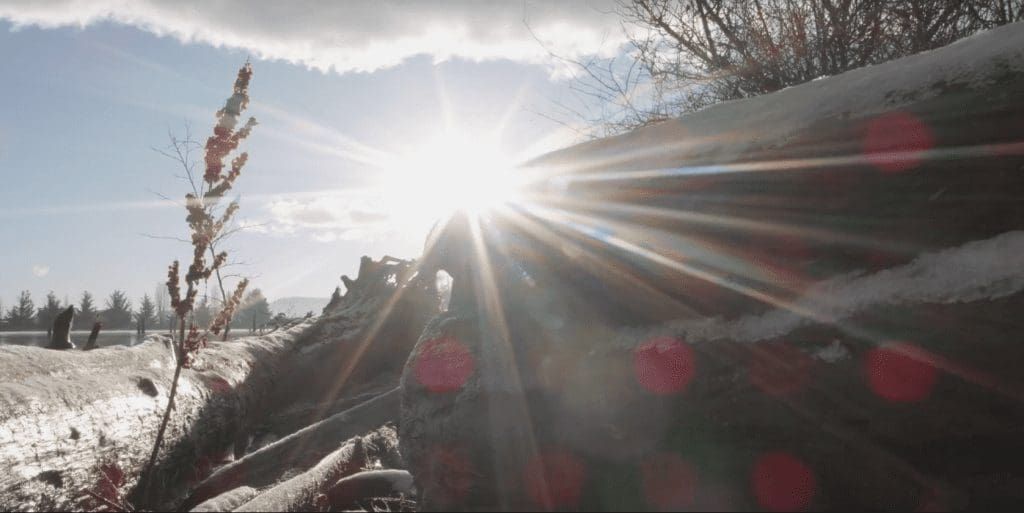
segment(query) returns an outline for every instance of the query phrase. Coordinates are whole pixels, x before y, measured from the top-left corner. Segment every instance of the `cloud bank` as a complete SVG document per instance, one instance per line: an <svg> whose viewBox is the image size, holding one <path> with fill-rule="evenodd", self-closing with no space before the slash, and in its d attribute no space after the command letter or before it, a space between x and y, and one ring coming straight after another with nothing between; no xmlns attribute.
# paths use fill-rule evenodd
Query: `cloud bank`
<svg viewBox="0 0 1024 513"><path fill-rule="evenodd" d="M304 234L319 242L332 242L338 240L352 240L370 236L380 236L395 230L393 217L379 208L381 200L377 195L378 193L354 190L304 195L303 197L282 197L271 200L264 207L269 217L265 232L277 235L289 235Z"/></svg>
<svg viewBox="0 0 1024 513"><path fill-rule="evenodd" d="M243 49L260 58L284 60L324 71L347 72L370 72L398 65L410 57L426 55L438 61L454 58L481 61L504 59L528 63L550 62L548 49L566 57L612 54L625 41L611 0L543 2L537 1L434 1L411 2L389 1L321 2L307 1L243 1L59 0L25 2L0 0L0 19L8 19L15 27L34 26L49 28L73 26L84 27L105 21L136 27L160 36L170 36L187 43L204 43L219 47Z"/></svg>

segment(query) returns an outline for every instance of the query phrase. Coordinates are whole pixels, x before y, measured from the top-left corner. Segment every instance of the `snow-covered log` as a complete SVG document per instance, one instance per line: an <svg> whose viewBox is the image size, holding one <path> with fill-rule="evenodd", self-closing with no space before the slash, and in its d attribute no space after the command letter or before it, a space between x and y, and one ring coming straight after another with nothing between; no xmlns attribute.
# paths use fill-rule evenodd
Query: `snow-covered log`
<svg viewBox="0 0 1024 513"><path fill-rule="evenodd" d="M155 336L134 347L113 346L91 351L59 351L23 346L0 346L0 463L6 470L0 477L0 504L8 508L27 510L76 508L76 498L98 481L100 464L115 463L131 481L137 477L151 448L167 398L175 363L172 344L165 336ZM162 481L182 484L202 477L203 468L217 461L260 413L260 402L286 377L289 357L314 322L308 321L287 331L228 343L214 343L202 352L194 368L182 373L175 405L158 471Z"/></svg>
<svg viewBox="0 0 1024 513"><path fill-rule="evenodd" d="M1020 379L1024 330L1024 123L1024 23L977 35L945 48L811 82L757 98L729 102L614 138L594 141L539 158L532 167L549 180L509 219L495 219L481 231L486 265L465 274L481 276L474 307L450 312L430 323L407 362L402 381L401 448L420 492L420 509L639 509L644 510L959 509L1015 505L1021 502L1024 381ZM530 284L517 284L521 269L531 276Z"/></svg>
<svg viewBox="0 0 1024 513"><path fill-rule="evenodd" d="M145 497L130 495L135 507L166 508L178 505L186 493L238 447L243 449L250 430L297 401L329 403L362 392L349 377L392 376L396 383L402 361L394 354L409 350L426 320L437 311L437 298L424 289L392 279L408 262L359 277L360 292L350 294L320 317L266 335L212 343L199 354L192 368L183 370L174 409L154 475L154 491ZM0 346L0 468L0 507L19 510L75 509L84 490L93 487L100 477L100 465L114 464L127 479L127 487L133 487L150 450L166 403L175 360L169 338L154 335L134 347L112 346L90 351L59 351L25 346Z"/></svg>

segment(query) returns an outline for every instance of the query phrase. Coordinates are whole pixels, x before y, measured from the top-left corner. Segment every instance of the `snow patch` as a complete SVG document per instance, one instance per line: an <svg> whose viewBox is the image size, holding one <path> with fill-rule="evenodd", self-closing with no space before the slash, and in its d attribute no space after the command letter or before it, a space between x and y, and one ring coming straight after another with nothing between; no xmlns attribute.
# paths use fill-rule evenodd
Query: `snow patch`
<svg viewBox="0 0 1024 513"><path fill-rule="evenodd" d="M822 348L815 352L814 357L827 363L836 363L850 358L852 353L844 346L840 340L834 339L827 347Z"/></svg>
<svg viewBox="0 0 1024 513"><path fill-rule="evenodd" d="M620 335L620 344L631 348L639 341L654 335L680 336L690 342L726 339L741 342L755 342L780 337L810 323L837 323L869 308L890 305L894 306L927 303L962 303L1002 298L1024 290L1024 240L1024 231L1011 231L989 239L970 242L961 246L923 255L908 264L866 276L860 271L824 281L813 287L798 301L760 315L749 316L733 321L726 321L719 318L670 322L656 329L628 330Z"/></svg>

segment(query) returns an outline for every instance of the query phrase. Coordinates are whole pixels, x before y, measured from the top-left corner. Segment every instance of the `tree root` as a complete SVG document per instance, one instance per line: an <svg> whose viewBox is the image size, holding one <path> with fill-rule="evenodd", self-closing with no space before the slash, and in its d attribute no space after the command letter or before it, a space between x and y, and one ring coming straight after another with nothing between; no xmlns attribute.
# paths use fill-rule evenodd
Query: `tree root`
<svg viewBox="0 0 1024 513"><path fill-rule="evenodd" d="M338 510L354 507L359 500L376 497L383 497L401 494L407 496L412 493L413 485L413 477L408 471L388 469L365 471L340 479L326 492L332 508Z"/></svg>
<svg viewBox="0 0 1024 513"><path fill-rule="evenodd" d="M362 438L354 438L326 457L311 469L269 489L234 510L242 512L249 511L308 511L317 509L318 497L330 483L358 471L367 464L367 456Z"/></svg>
<svg viewBox="0 0 1024 513"><path fill-rule="evenodd" d="M259 487L268 485L279 479L285 470L291 468L304 469L314 464L337 447L338 440L372 431L387 423L398 418L401 398L399 388L395 388L359 405L300 430L219 469L197 487L182 506L187 509L233 488L244 485Z"/></svg>
<svg viewBox="0 0 1024 513"><path fill-rule="evenodd" d="M256 489L246 486L242 486L219 495L206 501L191 509L190 512L209 512L232 511L253 499L259 493Z"/></svg>

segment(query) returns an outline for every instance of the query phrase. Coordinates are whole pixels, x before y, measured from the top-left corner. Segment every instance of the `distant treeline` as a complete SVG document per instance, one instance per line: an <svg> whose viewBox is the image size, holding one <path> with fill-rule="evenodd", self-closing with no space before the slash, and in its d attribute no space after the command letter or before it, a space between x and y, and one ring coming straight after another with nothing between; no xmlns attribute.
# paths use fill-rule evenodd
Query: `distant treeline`
<svg viewBox="0 0 1024 513"><path fill-rule="evenodd" d="M174 316L168 301L165 288L161 283L153 297L146 294L134 305L125 292L116 290L107 297L101 309L90 292L84 292L78 302L74 304L75 312L73 329L88 330L99 320L105 330L134 329L144 331L157 331L168 328ZM61 301L53 291L47 294L44 305L37 308L29 291L22 291L13 305L5 310L0 302L0 330L50 330L56 316L70 305L68 300ZM262 327L273 319L268 302L259 289L253 289L247 294L232 320L231 326L240 329ZM205 298L199 302L190 316L190 320L200 327L208 326L216 313L220 303L219 298Z"/></svg>

